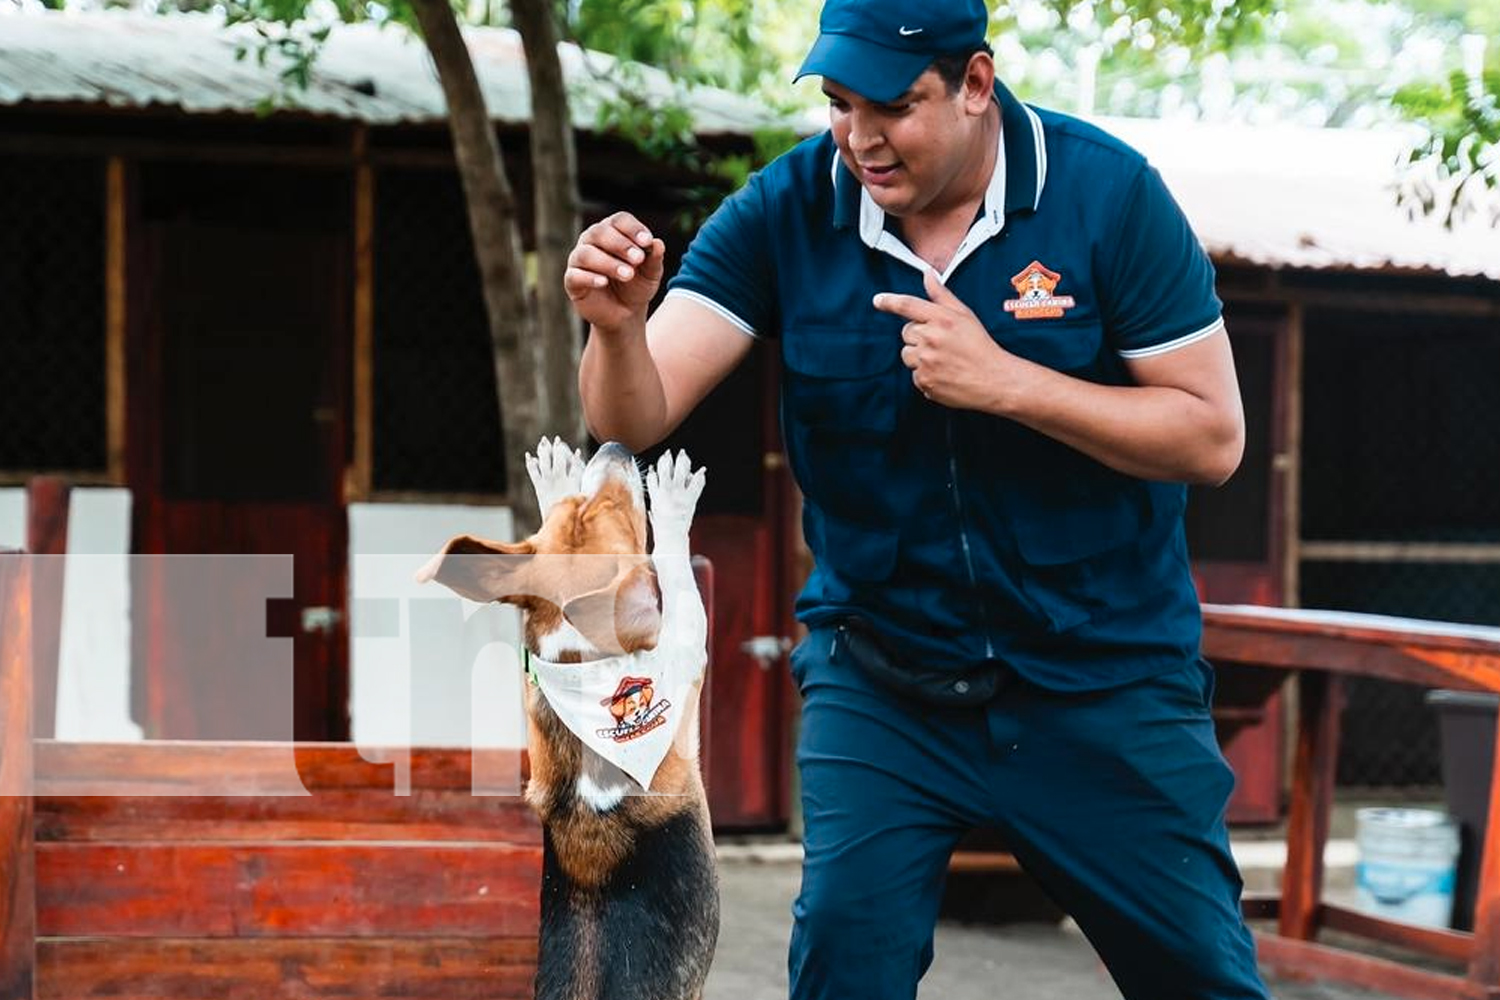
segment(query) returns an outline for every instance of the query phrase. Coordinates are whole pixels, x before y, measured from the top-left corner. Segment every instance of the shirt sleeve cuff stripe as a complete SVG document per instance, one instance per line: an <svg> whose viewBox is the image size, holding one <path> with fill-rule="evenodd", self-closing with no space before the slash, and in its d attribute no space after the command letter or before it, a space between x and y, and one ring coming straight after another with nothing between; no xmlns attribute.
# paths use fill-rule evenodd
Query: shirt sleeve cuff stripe
<svg viewBox="0 0 1500 1000"><path fill-rule="evenodd" d="M1117 351L1120 357L1128 359L1136 359L1154 356L1170 352L1208 337L1224 329L1224 321L1221 316L1206 327L1164 343L1142 348Z"/></svg>
<svg viewBox="0 0 1500 1000"><path fill-rule="evenodd" d="M666 294L665 298L681 297L702 305L721 316L742 332L754 339L762 339L752 326L728 309L703 294L683 288L671 288Z"/></svg>

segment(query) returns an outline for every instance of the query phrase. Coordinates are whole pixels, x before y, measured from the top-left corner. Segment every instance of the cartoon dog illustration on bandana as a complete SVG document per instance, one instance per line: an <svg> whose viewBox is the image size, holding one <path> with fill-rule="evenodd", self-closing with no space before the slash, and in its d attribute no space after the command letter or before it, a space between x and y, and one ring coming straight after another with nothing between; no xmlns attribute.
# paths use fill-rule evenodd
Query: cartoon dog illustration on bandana
<svg viewBox="0 0 1500 1000"><path fill-rule="evenodd" d="M671 706L669 701L654 702L655 686L651 678L628 676L621 679L613 695L600 701L601 707L607 707L616 721L613 729L599 730L598 735L622 742L637 738L654 729L665 722L664 712Z"/></svg>

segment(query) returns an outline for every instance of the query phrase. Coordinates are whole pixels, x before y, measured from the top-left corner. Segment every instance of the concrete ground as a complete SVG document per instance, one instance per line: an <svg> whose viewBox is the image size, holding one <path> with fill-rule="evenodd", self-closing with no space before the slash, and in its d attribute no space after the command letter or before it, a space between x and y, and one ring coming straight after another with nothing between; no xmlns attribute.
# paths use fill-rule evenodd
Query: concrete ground
<svg viewBox="0 0 1500 1000"><path fill-rule="evenodd" d="M1120 995L1082 934L1072 924L1024 923L995 926L963 925L943 922L937 932L935 963L920 986L920 1000L1119 1000ZM787 991L786 952L791 925L790 906L800 886L800 847L791 842L750 842L720 843L722 918L718 948L705 993L705 1000L784 1000ZM1266 842L1235 845L1249 889L1273 888L1280 863L1279 844ZM1274 1000L1381 1000L1370 991L1328 984L1271 981ZM1352 852L1336 843L1330 845L1328 898L1348 897L1352 889Z"/></svg>

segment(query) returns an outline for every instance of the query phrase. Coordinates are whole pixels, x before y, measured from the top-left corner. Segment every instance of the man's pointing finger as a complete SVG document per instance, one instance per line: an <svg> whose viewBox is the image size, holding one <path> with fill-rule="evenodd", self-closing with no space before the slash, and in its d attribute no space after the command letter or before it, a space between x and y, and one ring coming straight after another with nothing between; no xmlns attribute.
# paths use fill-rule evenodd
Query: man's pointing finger
<svg viewBox="0 0 1500 1000"><path fill-rule="evenodd" d="M918 297L893 293L880 293L874 297L873 304L876 309L897 315L909 320L924 321L936 316L941 310L934 303Z"/></svg>
<svg viewBox="0 0 1500 1000"><path fill-rule="evenodd" d="M929 270L924 273L924 288L933 303L954 310L965 313L973 312L957 295L944 284L935 271Z"/></svg>

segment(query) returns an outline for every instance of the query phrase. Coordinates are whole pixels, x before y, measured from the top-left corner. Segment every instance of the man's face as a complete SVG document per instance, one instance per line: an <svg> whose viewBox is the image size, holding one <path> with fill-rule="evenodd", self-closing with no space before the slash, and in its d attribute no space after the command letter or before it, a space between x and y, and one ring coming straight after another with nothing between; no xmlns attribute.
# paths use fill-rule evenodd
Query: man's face
<svg viewBox="0 0 1500 1000"><path fill-rule="evenodd" d="M984 156L974 146L980 133L973 109L985 107L987 94L977 100L965 87L951 94L935 70L925 71L904 94L888 104L869 101L829 78L823 80L823 90L830 102L830 129L845 164L885 212L904 218L930 210L941 211L971 193L976 182L981 188L988 179L965 176Z"/></svg>

